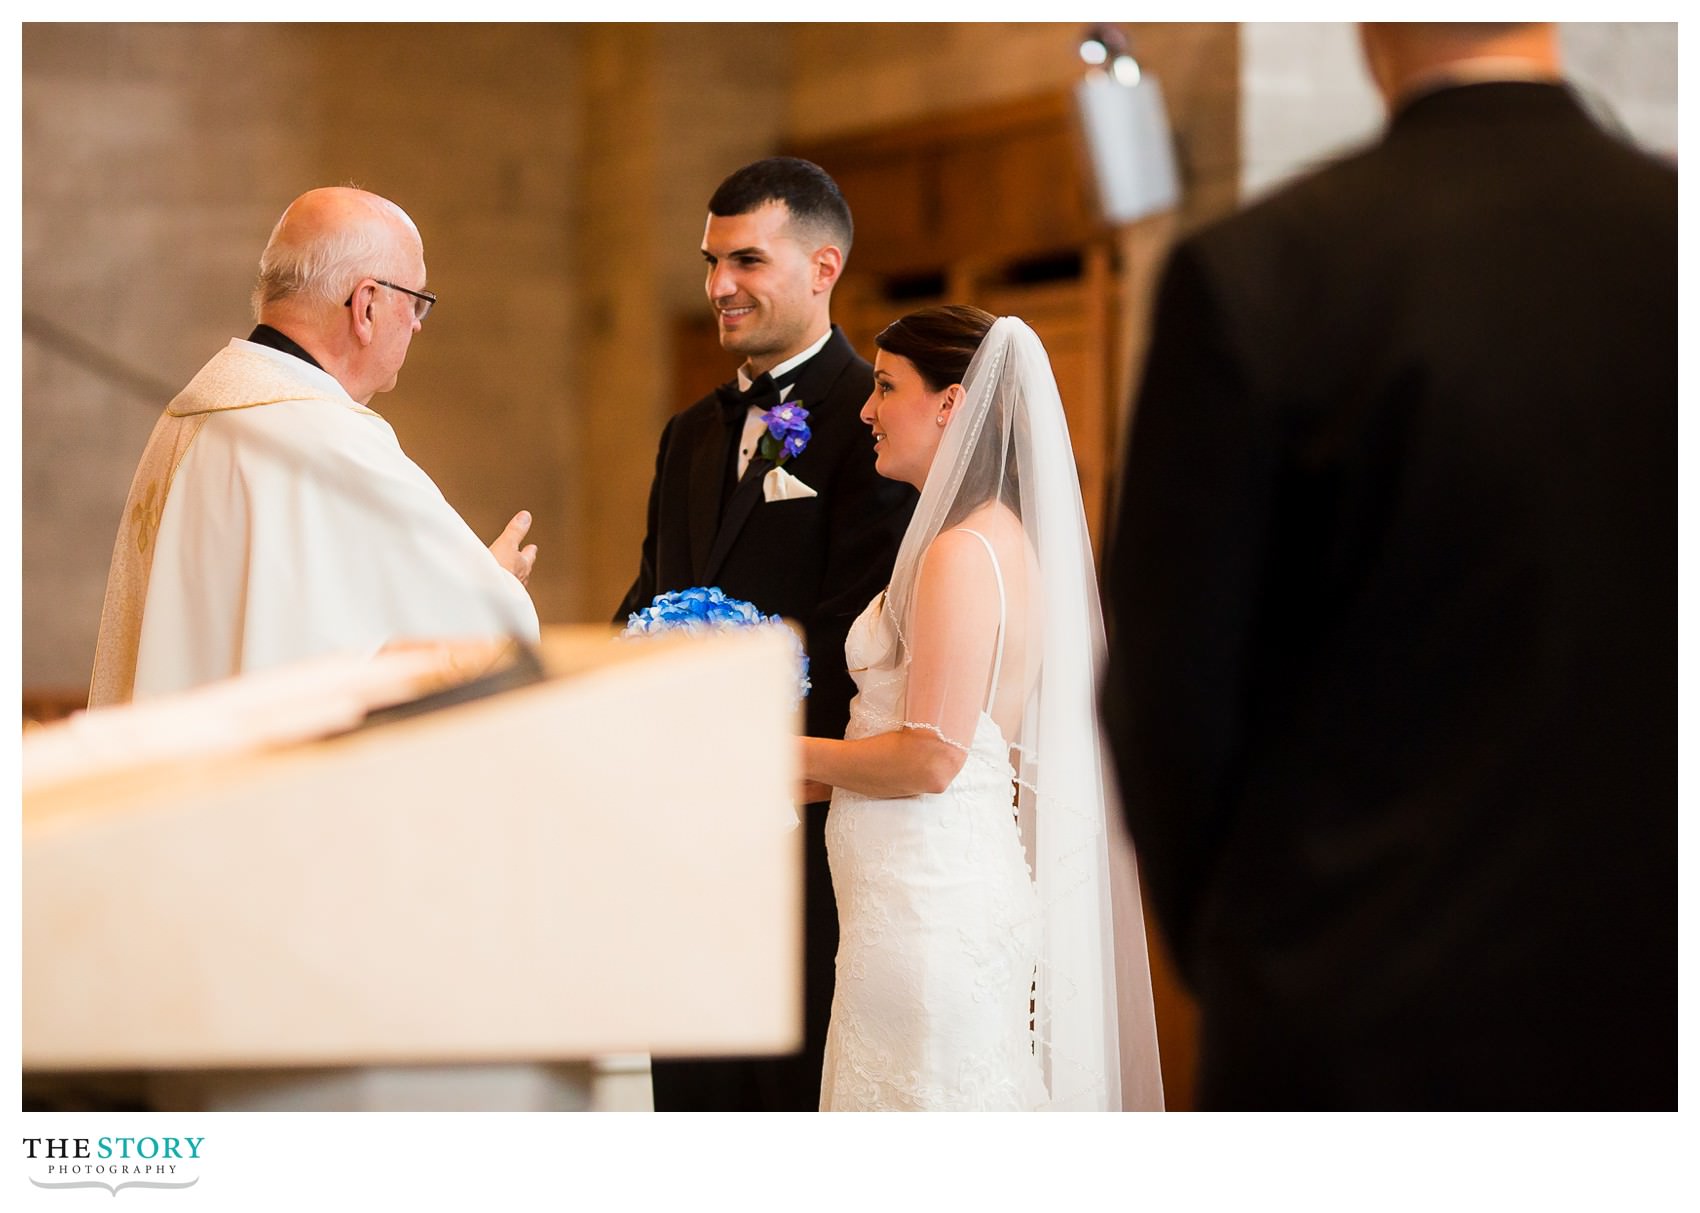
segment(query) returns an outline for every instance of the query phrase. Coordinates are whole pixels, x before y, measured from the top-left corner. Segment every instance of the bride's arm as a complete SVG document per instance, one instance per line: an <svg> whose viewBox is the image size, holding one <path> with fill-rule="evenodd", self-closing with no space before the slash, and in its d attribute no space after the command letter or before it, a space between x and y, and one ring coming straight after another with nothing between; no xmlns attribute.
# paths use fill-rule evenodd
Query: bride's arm
<svg viewBox="0 0 1700 1213"><path fill-rule="evenodd" d="M986 698L998 627L998 587L984 548L974 536L946 531L928 549L917 578L913 616L909 632L910 663L903 729L855 741L802 738L803 778L876 797L891 798L944 790L964 766Z"/></svg>

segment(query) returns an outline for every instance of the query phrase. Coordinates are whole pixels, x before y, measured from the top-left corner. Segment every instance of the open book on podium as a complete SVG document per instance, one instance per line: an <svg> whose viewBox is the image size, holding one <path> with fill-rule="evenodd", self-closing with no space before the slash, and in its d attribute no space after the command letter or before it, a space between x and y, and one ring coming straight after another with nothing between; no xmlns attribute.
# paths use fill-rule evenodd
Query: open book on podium
<svg viewBox="0 0 1700 1213"><path fill-rule="evenodd" d="M154 1107L584 1107L595 1059L612 1054L723 1055L791 1052L801 1044L802 844L793 803L798 708L792 643L772 630L616 642L608 628L550 629L538 654L436 646L359 662L331 660L76 718L29 733L24 743L22 1029L25 1082L92 1075L145 1077Z"/></svg>

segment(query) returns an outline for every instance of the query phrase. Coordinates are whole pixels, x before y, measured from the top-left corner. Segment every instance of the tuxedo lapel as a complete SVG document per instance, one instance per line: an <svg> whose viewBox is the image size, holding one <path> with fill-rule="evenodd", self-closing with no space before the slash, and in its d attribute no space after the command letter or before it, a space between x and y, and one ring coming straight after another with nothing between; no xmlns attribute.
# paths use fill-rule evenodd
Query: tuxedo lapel
<svg viewBox="0 0 1700 1213"><path fill-rule="evenodd" d="M763 495L762 483L766 474L775 464L759 454L752 457L744 474L735 487L729 499L726 510L701 571L700 584L711 584L739 534Z"/></svg>
<svg viewBox="0 0 1700 1213"><path fill-rule="evenodd" d="M710 553L715 544L727 455L726 446L721 430L721 418L717 409L707 421L714 431L703 436L693 444L689 476L688 499L689 504L688 531L693 585L707 585L712 574L709 568Z"/></svg>
<svg viewBox="0 0 1700 1213"><path fill-rule="evenodd" d="M698 584L710 585L754 510L763 500L762 482L767 472L775 466L771 461L756 454L732 492L713 538L705 558L697 562ZM825 406L826 400L855 353L840 329L833 324L830 337L821 350L803 366L787 399L812 412ZM703 451L708 444L700 444L693 470L692 489L693 509L700 507L699 480L717 485L724 474L724 453L709 466L704 464ZM700 520L714 518L713 504L693 518L692 541L693 561L698 552L697 530Z"/></svg>

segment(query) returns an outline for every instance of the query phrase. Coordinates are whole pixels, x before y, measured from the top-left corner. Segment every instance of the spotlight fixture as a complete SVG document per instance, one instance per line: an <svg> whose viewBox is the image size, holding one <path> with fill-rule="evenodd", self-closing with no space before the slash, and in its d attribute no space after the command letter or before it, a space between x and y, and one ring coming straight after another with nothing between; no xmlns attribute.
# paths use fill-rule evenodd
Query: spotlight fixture
<svg viewBox="0 0 1700 1213"><path fill-rule="evenodd" d="M1098 24L1090 27L1083 33L1079 51L1082 60L1090 67L1100 67L1124 56L1131 57L1127 38L1119 26L1111 24Z"/></svg>
<svg viewBox="0 0 1700 1213"><path fill-rule="evenodd" d="M1107 222L1118 226L1176 206L1179 198L1179 185L1171 132L1157 79L1142 72L1120 27L1109 23L1090 26L1082 35L1078 52L1087 69L1075 90L1076 104L1091 161L1101 212Z"/></svg>

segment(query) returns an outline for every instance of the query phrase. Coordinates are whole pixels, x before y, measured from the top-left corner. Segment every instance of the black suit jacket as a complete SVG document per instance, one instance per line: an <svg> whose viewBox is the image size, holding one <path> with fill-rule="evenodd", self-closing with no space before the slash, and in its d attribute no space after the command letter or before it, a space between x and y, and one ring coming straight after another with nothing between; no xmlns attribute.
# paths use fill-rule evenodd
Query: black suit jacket
<svg viewBox="0 0 1700 1213"><path fill-rule="evenodd" d="M1203 1014L1202 1099L1213 1107L1675 1107L1676 174L1599 130L1560 86L1498 82L1443 90L1409 103L1380 142L1179 245L1164 275L1106 580L1112 644L1103 700L1145 884Z"/></svg>
<svg viewBox="0 0 1700 1213"><path fill-rule="evenodd" d="M663 431L648 508L648 525L639 572L619 610L617 621L648 604L659 593L715 584L729 595L750 601L765 612L796 620L805 628L813 688L806 703L807 732L813 736L842 737L854 688L845 668L843 645L851 622L888 582L898 546L917 498L913 488L875 473L872 437L858 416L872 389L872 371L835 325L826 346L806 364L787 399L808 409L812 434L807 448L784 467L818 493L814 498L764 502L761 479L771 464L756 460L720 508L730 453L722 406L712 393L673 418Z"/></svg>

